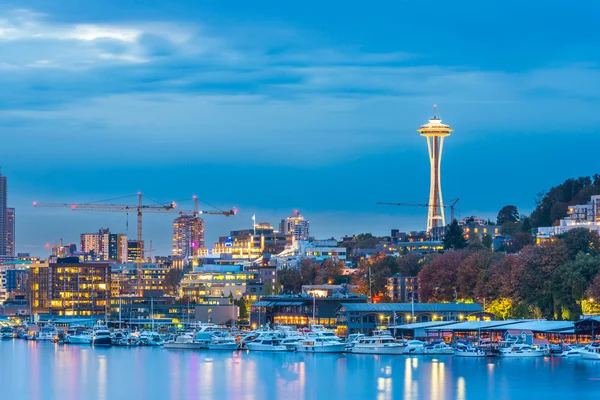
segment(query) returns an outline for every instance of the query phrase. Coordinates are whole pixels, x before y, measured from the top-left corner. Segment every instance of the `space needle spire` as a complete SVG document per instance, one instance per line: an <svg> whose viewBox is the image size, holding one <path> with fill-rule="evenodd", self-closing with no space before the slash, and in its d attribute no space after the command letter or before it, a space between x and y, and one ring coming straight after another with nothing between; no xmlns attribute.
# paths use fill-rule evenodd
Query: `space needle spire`
<svg viewBox="0 0 600 400"><path fill-rule="evenodd" d="M441 165L442 151L445 137L449 136L453 131L449 125L442 124L441 119L437 117L437 106L434 104L434 116L429 120L427 124L422 125L417 131L426 138L430 162L430 193L428 205L427 233L431 233L432 228L441 227L446 225L444 213L441 184Z"/></svg>

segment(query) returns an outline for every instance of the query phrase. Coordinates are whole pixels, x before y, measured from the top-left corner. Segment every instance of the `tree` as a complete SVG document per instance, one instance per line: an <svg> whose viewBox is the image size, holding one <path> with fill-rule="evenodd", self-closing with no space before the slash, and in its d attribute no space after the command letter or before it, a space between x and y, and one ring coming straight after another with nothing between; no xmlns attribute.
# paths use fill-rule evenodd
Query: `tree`
<svg viewBox="0 0 600 400"><path fill-rule="evenodd" d="M513 235L507 245L506 245L504 250L508 253L517 253L521 251L524 247L535 244L535 240L533 236L529 233L523 232L518 232Z"/></svg>
<svg viewBox="0 0 600 400"><path fill-rule="evenodd" d="M278 272L278 277L280 282L282 286L283 291L287 293L300 293L302 285L302 277L300 272L296 269L283 269Z"/></svg>
<svg viewBox="0 0 600 400"><path fill-rule="evenodd" d="M241 297L240 299L234 301L234 303L239 309L239 319L248 319L249 315L248 310L248 306L247 301L243 298L245 297Z"/></svg>
<svg viewBox="0 0 600 400"><path fill-rule="evenodd" d="M568 231L559 236L562 241L564 242L568 250L570 259L574 259L580 251L582 253L596 255L600 249L600 237L597 232L584 228L576 228Z"/></svg>
<svg viewBox="0 0 600 400"><path fill-rule="evenodd" d="M518 222L520 216L517 207L513 205L507 205L502 208L499 212L497 216L497 224L502 225L508 222L513 223Z"/></svg>
<svg viewBox="0 0 600 400"><path fill-rule="evenodd" d="M482 238L481 242L484 248L489 249L493 249L493 238L488 234L484 234L483 238Z"/></svg>
<svg viewBox="0 0 600 400"><path fill-rule="evenodd" d="M419 296L423 302L455 301L456 297L456 286L458 271L461 264L464 253L461 251L448 251L441 254L437 254L426 258L422 268L418 275L419 283Z"/></svg>
<svg viewBox="0 0 600 400"><path fill-rule="evenodd" d="M600 269L600 256L595 256L579 252L574 260L571 260L558 266L554 272L553 287L553 293L555 302L560 309L562 318L567 319L575 319L582 313L581 304L581 300L586 299L586 292Z"/></svg>
<svg viewBox="0 0 600 400"><path fill-rule="evenodd" d="M397 272L403 276L409 276L407 277L417 276L421 269L422 264L422 260L420 256L416 254L407 254L397 259L398 265L398 270Z"/></svg>
<svg viewBox="0 0 600 400"><path fill-rule="evenodd" d="M170 268L167 272L165 276L165 286L166 292L170 294L177 293L179 284L181 279L181 271L174 268Z"/></svg>
<svg viewBox="0 0 600 400"><path fill-rule="evenodd" d="M451 249L458 250L467 247L468 243L464 237L462 228L458 225L458 221L455 219L447 226L446 231L444 235L443 242L445 249Z"/></svg>
<svg viewBox="0 0 600 400"><path fill-rule="evenodd" d="M521 216L521 224L520 231L526 233L531 234L533 227L531 223L531 218L527 216Z"/></svg>
<svg viewBox="0 0 600 400"><path fill-rule="evenodd" d="M508 298L500 298L494 300L488 304L485 311L492 313L498 319L505 320L509 318L513 317L513 300Z"/></svg>
<svg viewBox="0 0 600 400"><path fill-rule="evenodd" d="M480 280L484 279L484 273L491 267L493 253L488 250L482 250L473 253L463 260L458 268L457 275L456 285L458 297L463 299L470 298L474 298L477 285L479 284Z"/></svg>

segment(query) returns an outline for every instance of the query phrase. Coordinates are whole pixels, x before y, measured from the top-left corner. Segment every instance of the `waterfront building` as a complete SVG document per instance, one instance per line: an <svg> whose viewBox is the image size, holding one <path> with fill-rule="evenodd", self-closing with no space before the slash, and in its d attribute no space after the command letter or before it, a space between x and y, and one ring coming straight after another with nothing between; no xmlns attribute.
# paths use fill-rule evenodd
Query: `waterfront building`
<svg viewBox="0 0 600 400"><path fill-rule="evenodd" d="M550 227L541 227L537 228L537 241L538 243L564 233L572 229L583 228L600 233L600 195L591 196L590 200L587 204L573 205L568 206L567 211L567 216L559 221L558 225Z"/></svg>
<svg viewBox="0 0 600 400"><path fill-rule="evenodd" d="M254 281L258 280L259 272L245 271L241 270L240 267L233 266L227 267L223 266L219 267L203 266L194 269L192 272L185 273L179 284L179 296L187 298L192 302L201 303L204 299L218 297L228 297L231 295L236 300L242 297L246 292L246 288L249 281Z"/></svg>
<svg viewBox="0 0 600 400"><path fill-rule="evenodd" d="M417 131L426 138L430 163L430 194L428 204L427 232L429 233L433 228L446 226L441 186L441 162L444 139L449 136L453 131L450 126L442 123L441 119L436 116L436 109L434 105L434 116L429 120L427 124L422 125Z"/></svg>
<svg viewBox="0 0 600 400"><path fill-rule="evenodd" d="M173 225L173 257L186 258L199 255L199 249L204 248L204 220L194 215L182 215L174 220Z"/></svg>
<svg viewBox="0 0 600 400"><path fill-rule="evenodd" d="M163 295L177 295L177 285L181 271L177 269L169 268L157 263L147 262L141 262L140 286L138 287L138 263L129 263L111 265L111 295L114 297L131 296L136 295L141 292L151 291Z"/></svg>
<svg viewBox="0 0 600 400"><path fill-rule="evenodd" d="M310 295L283 295L279 296L264 296L257 302L251 304L250 321L253 327L268 324L293 325L299 327L303 327L313 324L321 324L329 328L335 329L338 328L338 312L341 308L342 303L357 304L366 304L367 298L363 296L350 295L344 296L318 297L314 297Z"/></svg>
<svg viewBox="0 0 600 400"><path fill-rule="evenodd" d="M60 259L57 263L34 264L30 268L28 283L29 301L31 305L33 314L46 314L62 316L84 316L105 315L108 309L110 294L110 267L108 263L79 263L76 257Z"/></svg>
<svg viewBox="0 0 600 400"><path fill-rule="evenodd" d="M399 302L404 303L413 301L419 303L418 286L418 277L407 277L399 274L395 274L387 279L386 289L388 297L394 302Z"/></svg>
<svg viewBox="0 0 600 400"><path fill-rule="evenodd" d="M471 320L488 320L493 319L493 314L486 313L479 304L471 303L359 303L343 303L337 313L338 325L349 334L356 333L370 334L374 330L382 326L393 325L406 322L450 321Z"/></svg>
<svg viewBox="0 0 600 400"><path fill-rule="evenodd" d="M285 219L281 220L280 227L280 232L287 236L291 236L295 241L302 240L304 241L309 240L310 234L310 221L305 219L299 212L298 210L295 210L291 216L289 216Z"/></svg>

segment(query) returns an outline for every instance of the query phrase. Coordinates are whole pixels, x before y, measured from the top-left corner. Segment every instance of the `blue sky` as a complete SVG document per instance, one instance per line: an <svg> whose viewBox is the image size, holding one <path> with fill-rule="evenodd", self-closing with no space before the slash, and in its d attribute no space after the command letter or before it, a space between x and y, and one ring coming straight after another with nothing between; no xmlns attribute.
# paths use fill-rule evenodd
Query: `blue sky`
<svg viewBox="0 0 600 400"><path fill-rule="evenodd" d="M535 194L569 177L596 173L600 99L599 38L596 21L600 6L592 1L566 6L564 2L481 2L401 1L376 3L243 1L59 1L2 2L0 10L0 164L10 180L9 202L17 208L17 249L43 255L42 245L59 239L76 242L79 233L108 226L117 233L126 230L124 215L74 213L67 210L32 209L31 201L86 202L142 192L159 201L182 200L197 194L202 200L226 208L237 205L241 213L234 218L206 217L207 242L231 229L251 226L251 216L274 223L296 208L311 219L314 234L323 238L367 231L386 235L391 227L417 231L425 227L425 210L377 207L376 201L426 202L428 194L428 164L425 140L414 131L432 115L432 104L438 104L438 115L455 129L444 149L442 181L445 199L460 197L460 214L493 217L504 204L516 204L523 212L531 210ZM147 216L145 236L161 254L169 253L170 219L166 216Z"/></svg>

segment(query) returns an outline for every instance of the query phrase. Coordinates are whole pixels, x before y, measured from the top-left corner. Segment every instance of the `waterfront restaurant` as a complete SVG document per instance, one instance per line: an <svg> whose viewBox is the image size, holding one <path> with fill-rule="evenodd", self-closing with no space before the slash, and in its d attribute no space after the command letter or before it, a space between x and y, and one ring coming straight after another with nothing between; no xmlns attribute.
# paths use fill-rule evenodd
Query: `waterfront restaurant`
<svg viewBox="0 0 600 400"><path fill-rule="evenodd" d="M348 295L346 296L336 295L329 297L315 297L307 295L284 295L280 296L264 296L257 302L252 304L251 309L250 318L251 326L254 327L269 324L293 325L299 327L305 327L311 324L320 324L326 327L334 329L338 326L337 315L342 303L350 304L361 303L365 304L368 299L364 296Z"/></svg>
<svg viewBox="0 0 600 400"><path fill-rule="evenodd" d="M437 321L490 320L494 318L493 314L485 312L479 304L471 303L370 303L351 303L343 302L337 314L338 325L339 329L347 334L358 333L368 334L382 326L395 325L402 322L424 322Z"/></svg>

